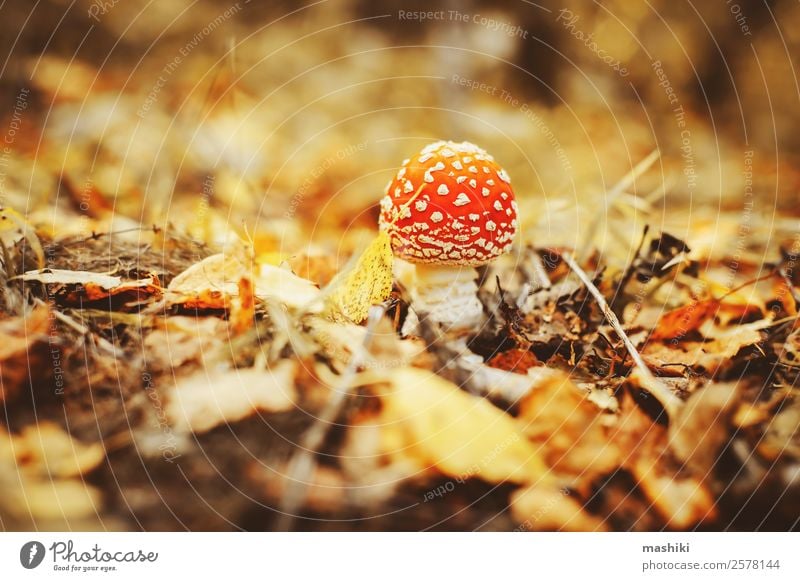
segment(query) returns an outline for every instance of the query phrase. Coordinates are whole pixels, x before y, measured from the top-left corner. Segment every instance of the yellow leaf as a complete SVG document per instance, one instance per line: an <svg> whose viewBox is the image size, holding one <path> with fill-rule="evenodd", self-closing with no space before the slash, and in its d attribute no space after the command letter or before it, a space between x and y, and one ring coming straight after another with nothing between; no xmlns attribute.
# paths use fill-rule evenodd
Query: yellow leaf
<svg viewBox="0 0 800 581"><path fill-rule="evenodd" d="M353 269L340 280L335 282L336 287L329 299L329 309L334 319L343 319L358 323L366 319L370 306L384 302L389 297L392 287L392 269L393 257L389 237L386 232L381 231L358 259Z"/></svg>
<svg viewBox="0 0 800 581"><path fill-rule="evenodd" d="M386 453L410 456L426 467L433 467L447 475L461 480L473 477L492 483L510 482L531 484L549 482L548 468L539 456L536 447L525 437L517 421L485 400L462 391L454 384L426 370L406 367L393 370L390 377L393 389L383 397L384 407L381 418L383 427L382 442Z"/></svg>
<svg viewBox="0 0 800 581"><path fill-rule="evenodd" d="M9 246L15 243L22 238L25 238L37 258L38 266L44 268L44 252L34 228L28 222L20 213L13 209L8 207L0 207L0 240L4 245Z"/></svg>

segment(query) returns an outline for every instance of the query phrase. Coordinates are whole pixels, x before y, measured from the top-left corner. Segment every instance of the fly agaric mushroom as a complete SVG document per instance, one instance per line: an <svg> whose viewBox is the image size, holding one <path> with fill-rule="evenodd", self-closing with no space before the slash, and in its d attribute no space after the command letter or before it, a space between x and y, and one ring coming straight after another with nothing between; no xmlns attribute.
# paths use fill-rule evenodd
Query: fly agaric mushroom
<svg viewBox="0 0 800 581"><path fill-rule="evenodd" d="M406 282L415 311L426 315L436 322L450 328L469 328L481 323L484 309L477 297L477 272L474 267L488 263L510 250L517 230L517 206L508 175L486 151L469 142L440 141L426 146L415 157L405 160L381 202L380 228L388 233L395 256L416 265Z"/></svg>

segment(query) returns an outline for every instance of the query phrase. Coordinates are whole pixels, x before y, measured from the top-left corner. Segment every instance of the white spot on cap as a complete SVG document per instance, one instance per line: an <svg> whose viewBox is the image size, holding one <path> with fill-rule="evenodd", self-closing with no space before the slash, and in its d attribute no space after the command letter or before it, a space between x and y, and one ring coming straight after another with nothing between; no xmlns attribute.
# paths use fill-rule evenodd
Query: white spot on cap
<svg viewBox="0 0 800 581"><path fill-rule="evenodd" d="M496 223L490 220L486 222L485 227L487 231L495 231L497 227Z"/></svg>
<svg viewBox="0 0 800 581"><path fill-rule="evenodd" d="M458 195L456 199L453 203L454 205L459 207L461 206L468 205L470 202L470 198L463 192L459 194Z"/></svg>
<svg viewBox="0 0 800 581"><path fill-rule="evenodd" d="M455 154L451 149L445 148L441 150L441 155L446 158L453 157Z"/></svg>
<svg viewBox="0 0 800 581"><path fill-rule="evenodd" d="M417 200L415 203L415 207L417 211L424 212L427 208L428 205L426 201L422 200Z"/></svg>
<svg viewBox="0 0 800 581"><path fill-rule="evenodd" d="M424 163L431 159L434 155L432 153L428 152L419 157L418 160L420 163Z"/></svg>
<svg viewBox="0 0 800 581"><path fill-rule="evenodd" d="M476 213L472 213L468 216L471 221L476 222L480 219L480 215Z"/></svg>
<svg viewBox="0 0 800 581"><path fill-rule="evenodd" d="M502 192L501 191L500 196L503 200L507 200L508 198L508 194L506 192Z"/></svg>
<svg viewBox="0 0 800 581"><path fill-rule="evenodd" d="M430 218L432 222L437 223L443 221L444 217L442 213L438 211L436 211L432 213Z"/></svg>
<svg viewBox="0 0 800 581"><path fill-rule="evenodd" d="M443 162L439 161L431 168L430 172L431 171L439 171L445 169L445 165Z"/></svg>
<svg viewBox="0 0 800 581"><path fill-rule="evenodd" d="M414 189L414 187L410 180L406 180L404 186L404 192L407 193L411 193Z"/></svg>
<svg viewBox="0 0 800 581"><path fill-rule="evenodd" d="M424 181L427 183L431 183L435 180L434 179L430 171L431 170L427 170L424 175Z"/></svg>
<svg viewBox="0 0 800 581"><path fill-rule="evenodd" d="M456 160L452 162L452 165L455 169L460 171L463 170L463 166L461 162L458 160Z"/></svg>
<svg viewBox="0 0 800 581"><path fill-rule="evenodd" d="M490 170L488 166L483 166L482 168L483 172L487 174L490 173Z"/></svg>
<svg viewBox="0 0 800 581"><path fill-rule="evenodd" d="M449 194L449 190L446 184L440 184L438 188L437 189L437 193L442 196L447 195Z"/></svg>
<svg viewBox="0 0 800 581"><path fill-rule="evenodd" d="M502 206L499 200L495 200L494 204L493 205L494 209L498 211L502 211Z"/></svg>
<svg viewBox="0 0 800 581"><path fill-rule="evenodd" d="M473 158L469 156L466 156L462 158L462 159L464 163L469 163L471 162Z"/></svg>
<svg viewBox="0 0 800 581"><path fill-rule="evenodd" d="M490 186L494 186L495 185L495 181L492 179L487 179L486 182L486 184Z"/></svg>
<svg viewBox="0 0 800 581"><path fill-rule="evenodd" d="M476 188L477 186L477 180L473 178L474 179L470 179L469 184L472 188Z"/></svg>
<svg viewBox="0 0 800 581"><path fill-rule="evenodd" d="M469 172L474 173L478 173L477 168L474 166L470 166L468 169Z"/></svg>
<svg viewBox="0 0 800 581"><path fill-rule="evenodd" d="M484 197L488 197L490 195L490 191L489 188L483 187L482 190L482 194Z"/></svg>
<svg viewBox="0 0 800 581"><path fill-rule="evenodd" d="M505 182L510 184L510 178L507 173L504 169L500 169L497 173L498 177Z"/></svg>
<svg viewBox="0 0 800 581"><path fill-rule="evenodd" d="M459 184L464 183L462 182L466 181L467 177L462 175L463 176L459 176L456 178L456 182Z"/></svg>

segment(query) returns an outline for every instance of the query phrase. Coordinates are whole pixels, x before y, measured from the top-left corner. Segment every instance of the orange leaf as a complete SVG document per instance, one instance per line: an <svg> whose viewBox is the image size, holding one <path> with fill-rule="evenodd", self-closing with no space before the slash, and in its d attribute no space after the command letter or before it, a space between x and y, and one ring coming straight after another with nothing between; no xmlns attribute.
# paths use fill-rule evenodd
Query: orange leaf
<svg viewBox="0 0 800 581"><path fill-rule="evenodd" d="M719 306L719 299L708 299L693 302L688 305L670 311L662 315L650 338L654 340L679 339L686 335L691 331L696 331L706 321L713 317Z"/></svg>

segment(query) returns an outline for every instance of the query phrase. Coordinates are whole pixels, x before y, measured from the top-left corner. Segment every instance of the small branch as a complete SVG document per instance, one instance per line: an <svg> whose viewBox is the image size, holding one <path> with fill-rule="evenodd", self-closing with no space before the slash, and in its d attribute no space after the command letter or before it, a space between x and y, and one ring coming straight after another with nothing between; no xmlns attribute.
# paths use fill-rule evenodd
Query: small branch
<svg viewBox="0 0 800 581"><path fill-rule="evenodd" d="M299 444L299 449L289 462L285 479L287 483L285 492L278 507L279 513L275 531L290 531L297 512L302 508L310 481L313 477L316 465L314 457L322 446L329 430L342 409L353 388L353 382L359 369L365 362L378 323L386 311L385 306L372 306L367 317L366 334L360 348L355 351L339 381L339 385L334 388L330 398L311 426L304 434Z"/></svg>
<svg viewBox="0 0 800 581"><path fill-rule="evenodd" d="M611 309L603 296L586 273L568 252L561 255L564 261L580 279L597 302L607 320L621 338L637 368L642 387L654 396L663 406L669 417L673 417L683 403L671 390L654 376L625 332L617 317Z"/></svg>

